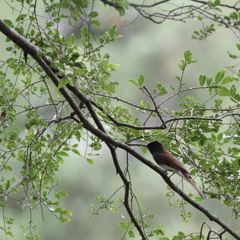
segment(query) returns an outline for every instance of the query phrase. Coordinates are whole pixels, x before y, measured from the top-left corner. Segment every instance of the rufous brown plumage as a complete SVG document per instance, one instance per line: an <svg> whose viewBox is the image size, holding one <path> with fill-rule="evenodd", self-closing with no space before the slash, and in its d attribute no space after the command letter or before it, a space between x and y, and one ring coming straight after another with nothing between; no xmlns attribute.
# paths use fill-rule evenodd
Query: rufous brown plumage
<svg viewBox="0 0 240 240"><path fill-rule="evenodd" d="M205 198L203 194L197 187L192 180L191 177L190 173L188 172L183 164L181 164L179 160L173 156L170 152L166 151L161 143L157 141L154 141L148 144L147 143L147 148L148 148L157 164L162 168L167 171L169 171L173 172L177 174L183 178L191 184L197 191L202 198Z"/></svg>

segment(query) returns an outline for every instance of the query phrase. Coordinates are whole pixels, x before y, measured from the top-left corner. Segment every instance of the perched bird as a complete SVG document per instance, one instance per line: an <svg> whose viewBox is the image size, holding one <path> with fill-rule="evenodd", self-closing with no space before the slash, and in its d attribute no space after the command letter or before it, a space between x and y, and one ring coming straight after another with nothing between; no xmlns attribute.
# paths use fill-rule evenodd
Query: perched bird
<svg viewBox="0 0 240 240"><path fill-rule="evenodd" d="M203 194L202 193L193 182L190 174L186 169L184 165L180 163L178 159L177 159L169 152L165 150L163 145L159 142L158 141L154 141L148 144L147 143L147 148L148 148L157 164L162 168L167 171L169 171L173 172L177 174L181 177L183 178L191 184L197 191L202 198L205 198Z"/></svg>

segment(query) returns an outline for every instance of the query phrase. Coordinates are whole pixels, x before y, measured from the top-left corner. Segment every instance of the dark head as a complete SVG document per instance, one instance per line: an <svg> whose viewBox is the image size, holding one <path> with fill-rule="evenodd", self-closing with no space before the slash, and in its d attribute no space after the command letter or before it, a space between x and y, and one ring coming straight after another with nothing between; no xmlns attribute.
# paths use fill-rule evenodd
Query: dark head
<svg viewBox="0 0 240 240"><path fill-rule="evenodd" d="M147 144L147 147L151 153L152 154L156 153L157 152L161 152L159 153L164 152L165 152L165 150L162 144L158 141L152 141L154 142L149 142L151 143Z"/></svg>

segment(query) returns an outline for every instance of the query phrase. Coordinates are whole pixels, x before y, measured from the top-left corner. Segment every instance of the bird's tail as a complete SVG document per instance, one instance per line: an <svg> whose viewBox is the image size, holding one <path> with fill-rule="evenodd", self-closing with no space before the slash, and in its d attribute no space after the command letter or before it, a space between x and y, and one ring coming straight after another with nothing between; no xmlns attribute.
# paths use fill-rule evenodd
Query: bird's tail
<svg viewBox="0 0 240 240"><path fill-rule="evenodd" d="M191 184L196 190L203 199L205 199L205 197L201 191L199 189L194 183L191 178L190 174L187 172L185 173L181 172L181 174L177 174L181 176Z"/></svg>

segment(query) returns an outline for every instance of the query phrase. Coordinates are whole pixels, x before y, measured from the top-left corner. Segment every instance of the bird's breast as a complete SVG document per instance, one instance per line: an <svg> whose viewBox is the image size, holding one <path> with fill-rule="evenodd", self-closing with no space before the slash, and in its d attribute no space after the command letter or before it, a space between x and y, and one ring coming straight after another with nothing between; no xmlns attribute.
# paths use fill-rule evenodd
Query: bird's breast
<svg viewBox="0 0 240 240"><path fill-rule="evenodd" d="M178 170L168 165L163 164L159 164L161 168L162 168L167 171L170 171L176 173Z"/></svg>

